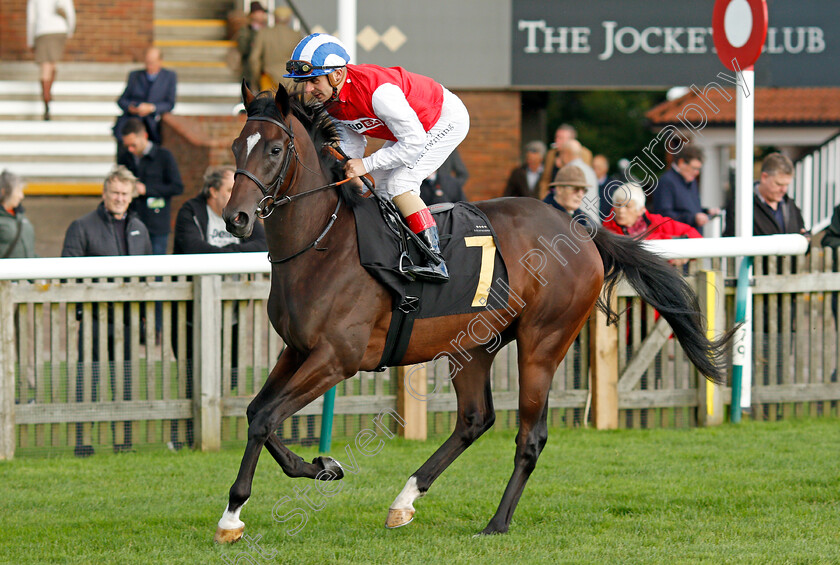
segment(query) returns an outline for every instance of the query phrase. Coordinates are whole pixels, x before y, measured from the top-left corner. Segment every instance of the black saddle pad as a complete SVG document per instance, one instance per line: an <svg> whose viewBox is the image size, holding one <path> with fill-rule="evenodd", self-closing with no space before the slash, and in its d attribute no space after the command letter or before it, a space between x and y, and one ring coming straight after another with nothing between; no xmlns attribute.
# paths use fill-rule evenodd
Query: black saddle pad
<svg viewBox="0 0 840 565"><path fill-rule="evenodd" d="M442 204L430 208L438 226L441 242L441 249L450 274L450 281L445 284L421 282L420 307L416 318L427 318L505 308L508 301L508 274L498 247L497 237L485 214L469 203L461 202L454 204ZM390 291L397 307L405 301L407 279L399 272L400 246L400 235L384 221L376 198L369 198L354 208L360 260L370 274ZM422 254L409 241L409 249L415 262L421 261Z"/></svg>

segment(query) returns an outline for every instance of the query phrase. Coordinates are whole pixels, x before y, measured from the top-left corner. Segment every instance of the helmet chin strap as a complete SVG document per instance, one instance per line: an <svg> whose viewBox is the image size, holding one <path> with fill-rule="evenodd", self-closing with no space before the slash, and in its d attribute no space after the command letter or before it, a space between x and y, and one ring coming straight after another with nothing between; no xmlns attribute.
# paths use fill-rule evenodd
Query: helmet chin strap
<svg viewBox="0 0 840 565"><path fill-rule="evenodd" d="M342 75L335 79L335 75L341 75L341 68L327 75L327 79L332 88L332 95L329 100L329 102L333 102L338 99L339 91L339 87L342 83L344 78ZM346 71L346 67L342 68L347 72Z"/></svg>

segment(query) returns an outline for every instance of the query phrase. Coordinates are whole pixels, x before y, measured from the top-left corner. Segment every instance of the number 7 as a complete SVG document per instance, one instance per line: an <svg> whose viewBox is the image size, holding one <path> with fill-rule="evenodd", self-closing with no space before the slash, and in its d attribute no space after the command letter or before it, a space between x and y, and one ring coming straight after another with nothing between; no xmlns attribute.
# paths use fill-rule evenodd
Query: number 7
<svg viewBox="0 0 840 565"><path fill-rule="evenodd" d="M489 236L475 236L465 237L464 240L467 247L482 247L482 254L478 285L472 302L471 307L482 307L486 306L493 275L495 254L496 248L493 237Z"/></svg>

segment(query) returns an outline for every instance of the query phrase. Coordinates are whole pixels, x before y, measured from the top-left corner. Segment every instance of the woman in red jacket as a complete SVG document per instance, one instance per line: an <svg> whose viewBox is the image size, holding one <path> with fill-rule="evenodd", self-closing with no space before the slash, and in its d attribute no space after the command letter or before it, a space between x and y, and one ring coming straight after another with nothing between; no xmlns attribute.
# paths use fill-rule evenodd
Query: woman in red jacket
<svg viewBox="0 0 840 565"><path fill-rule="evenodd" d="M701 234L693 227L668 217L649 213L645 207L646 195L641 186L635 183L626 183L616 189L612 196L613 205L611 217L602 222L603 228L613 233L632 237L641 236L647 240L655 240L681 238L702 238ZM670 263L677 267L681 267L687 263L688 259L671 259ZM659 313L655 312L654 317L656 321L659 317ZM642 313L642 321L646 317L643 308ZM629 338L630 324L629 322L627 328Z"/></svg>
<svg viewBox="0 0 840 565"><path fill-rule="evenodd" d="M652 240L682 238L701 238L701 234L694 228L688 225L670 218L648 212L645 207L646 196L641 186L635 183L627 183L615 190L613 197L613 216L603 222L603 227L609 231L620 235L633 236L644 234L644 239Z"/></svg>

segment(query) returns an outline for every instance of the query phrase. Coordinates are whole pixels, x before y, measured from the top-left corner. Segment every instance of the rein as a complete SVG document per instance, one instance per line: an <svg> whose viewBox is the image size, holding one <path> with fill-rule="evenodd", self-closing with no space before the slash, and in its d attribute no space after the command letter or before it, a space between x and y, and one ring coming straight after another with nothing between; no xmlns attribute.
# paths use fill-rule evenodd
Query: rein
<svg viewBox="0 0 840 565"><path fill-rule="evenodd" d="M289 147L277 176L271 184L267 186L249 171L242 169L236 169L234 175L242 174L256 184L264 196L258 204L258 217L262 219L268 218L276 208L321 191L337 187L351 180L350 178L335 182L313 189L292 195L286 195L294 183L297 173L297 167L283 194L276 195L285 183L285 178L293 156L297 165L308 168L301 162L294 143L294 134L287 124L269 117L261 116L249 117L246 121L263 121L271 123L279 127L290 139ZM269 253L269 261L274 264L284 263L302 254L317 245L328 233L337 219L337 215L341 205L341 198L339 197L336 207L326 226L317 238L305 247L293 254L281 259L272 259Z"/></svg>

